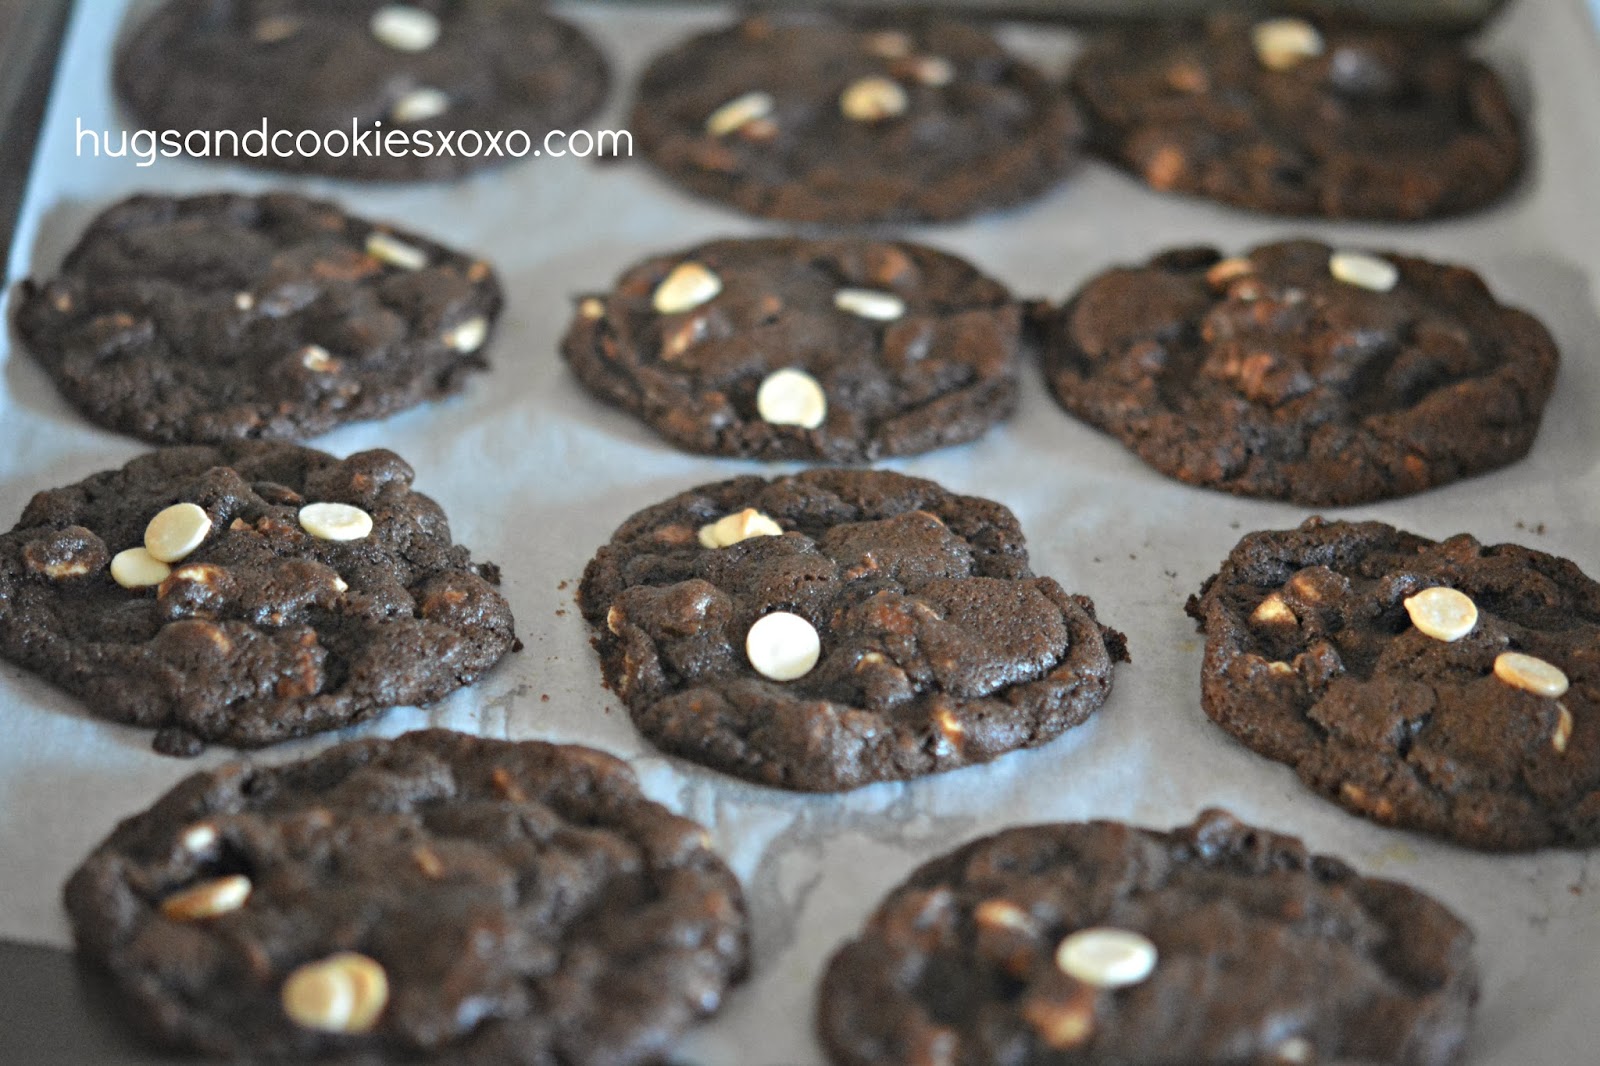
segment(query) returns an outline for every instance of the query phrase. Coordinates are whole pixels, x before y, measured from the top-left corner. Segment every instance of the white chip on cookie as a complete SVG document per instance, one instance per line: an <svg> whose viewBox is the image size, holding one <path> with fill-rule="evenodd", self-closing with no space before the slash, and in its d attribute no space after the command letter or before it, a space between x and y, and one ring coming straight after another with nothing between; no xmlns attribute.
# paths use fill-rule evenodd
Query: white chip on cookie
<svg viewBox="0 0 1600 1066"><path fill-rule="evenodd" d="M746 508L701 527L698 532L699 543L705 548L716 549L727 547L755 537L781 536L784 530L775 520L753 508Z"/></svg>
<svg viewBox="0 0 1600 1066"><path fill-rule="evenodd" d="M854 121L866 123L897 117L905 113L909 107L909 98L904 88L892 79L879 76L870 76L854 82L843 91L840 98L840 108L845 116Z"/></svg>
<svg viewBox="0 0 1600 1066"><path fill-rule="evenodd" d="M826 396L819 382L807 372L794 368L784 368L769 374L760 385L757 395L757 410L762 420L773 425L792 425L807 429L816 429L825 422L827 414Z"/></svg>
<svg viewBox="0 0 1600 1066"><path fill-rule="evenodd" d="M1543 697L1556 698L1565 694L1570 686L1568 677L1560 668L1542 659L1524 653L1507 651L1497 656L1493 666L1494 675L1508 685Z"/></svg>
<svg viewBox="0 0 1600 1066"><path fill-rule="evenodd" d="M381 262L404 270L421 270L429 264L426 252L391 235L380 231L372 231L364 244L367 253Z"/></svg>
<svg viewBox="0 0 1600 1066"><path fill-rule="evenodd" d="M834 294L834 305L841 311L874 321L893 321L902 317L907 310L903 300L895 294L874 290L854 288L842 288Z"/></svg>
<svg viewBox="0 0 1600 1066"><path fill-rule="evenodd" d="M312 536L322 540L339 541L352 541L364 539L373 530L373 521L370 514L358 507L342 503L330 502L315 502L303 506L298 513L298 520L302 528Z"/></svg>
<svg viewBox="0 0 1600 1066"><path fill-rule="evenodd" d="M1337 281L1376 292L1388 292L1394 288L1399 278L1398 268L1388 260L1365 253L1349 251L1337 251L1331 254L1329 261L1329 272Z"/></svg>
<svg viewBox="0 0 1600 1066"><path fill-rule="evenodd" d="M658 314L677 314L699 307L716 297L722 291L722 283L717 274L698 262L686 261L677 265L654 290L651 303Z"/></svg>
<svg viewBox="0 0 1600 1066"><path fill-rule="evenodd" d="M423 122L446 113L451 107L450 97L443 91L429 87L421 87L406 93L396 101L391 109L391 117L395 122L405 124Z"/></svg>
<svg viewBox="0 0 1600 1066"><path fill-rule="evenodd" d="M183 559L203 543L210 532L211 520L207 512L196 504L184 502L172 505L159 512L147 525L144 536L145 549L152 559L164 563L170 563Z"/></svg>
<svg viewBox="0 0 1600 1066"><path fill-rule="evenodd" d="M378 9L371 17L369 26L374 38L389 47L399 51L414 53L425 51L436 44L441 34L441 24L437 16L426 10L411 5L391 4Z"/></svg>
<svg viewBox="0 0 1600 1066"><path fill-rule="evenodd" d="M1269 70L1280 72L1290 70L1304 61L1321 55L1325 49L1323 38L1314 26L1300 18L1284 17L1264 20L1255 24L1251 32L1252 43L1260 63Z"/></svg>
<svg viewBox="0 0 1600 1066"><path fill-rule="evenodd" d="M1406 599L1404 605L1414 626L1425 635L1444 642L1455 642L1468 634L1477 626L1478 610L1472 599L1454 588L1439 586L1425 589Z"/></svg>
<svg viewBox="0 0 1600 1066"><path fill-rule="evenodd" d="M1074 932L1065 938L1058 947L1055 958L1058 968L1070 977L1096 988L1115 989L1137 984L1148 978L1156 966L1158 955L1155 945L1146 937L1134 931L1107 927L1095 927Z"/></svg>
<svg viewBox="0 0 1600 1066"><path fill-rule="evenodd" d="M717 108L707 119L705 125L706 131L713 136L720 137L735 132L752 122L767 118L775 111L776 101L770 93L754 91L740 96Z"/></svg>
<svg viewBox="0 0 1600 1066"><path fill-rule="evenodd" d="M766 615L751 626L746 639L746 652L751 665L762 675L773 680L783 682L794 680L810 672L820 658L820 636L811 623L799 615L781 611Z"/></svg>
<svg viewBox="0 0 1600 1066"><path fill-rule="evenodd" d="M470 355L480 349L487 339L489 328L488 318L482 316L476 316L461 323L445 333L443 339L445 344L453 350Z"/></svg>

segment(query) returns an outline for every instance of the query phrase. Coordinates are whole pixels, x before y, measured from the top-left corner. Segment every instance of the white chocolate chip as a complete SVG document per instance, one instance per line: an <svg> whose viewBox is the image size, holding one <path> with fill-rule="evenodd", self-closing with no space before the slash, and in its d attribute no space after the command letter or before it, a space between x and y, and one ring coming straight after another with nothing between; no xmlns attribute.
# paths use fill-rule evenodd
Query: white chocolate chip
<svg viewBox="0 0 1600 1066"><path fill-rule="evenodd" d="M1554 698L1564 695L1569 690L1569 681L1565 673L1555 665L1533 656L1517 652L1502 652L1495 660L1493 669L1496 676L1504 683L1539 696Z"/></svg>
<svg viewBox="0 0 1600 1066"><path fill-rule="evenodd" d="M1207 270L1206 277L1208 284L1219 289L1225 288L1233 281L1252 275L1255 271L1253 263L1246 257L1230 257L1219 260Z"/></svg>
<svg viewBox="0 0 1600 1066"><path fill-rule="evenodd" d="M722 290L722 280L713 272L698 262L688 261L677 265L654 290L652 303L656 312L662 314L677 314L699 307L717 296Z"/></svg>
<svg viewBox="0 0 1600 1066"><path fill-rule="evenodd" d="M341 577L335 576L333 583L333 587L337 593L342 594L349 590L349 584Z"/></svg>
<svg viewBox="0 0 1600 1066"><path fill-rule="evenodd" d="M428 265L428 256L424 251L381 231L372 231L365 242L366 252L374 258L389 265L408 270L420 270Z"/></svg>
<svg viewBox="0 0 1600 1066"><path fill-rule="evenodd" d="M377 40L395 50L412 53L426 51L436 43L441 33L440 20L429 11L408 5L394 4L378 9L371 17L370 30Z"/></svg>
<svg viewBox="0 0 1600 1066"><path fill-rule="evenodd" d="M603 318L605 314L605 303L597 297L589 297L582 300L577 308L580 316L591 321Z"/></svg>
<svg viewBox="0 0 1600 1066"><path fill-rule="evenodd" d="M746 641L746 652L751 665L764 676L775 681L787 682L804 676L815 666L820 656L820 638L815 628L805 619L790 612L774 612L759 619L749 630Z"/></svg>
<svg viewBox="0 0 1600 1066"><path fill-rule="evenodd" d="M816 429L824 423L827 413L827 400L820 383L808 373L794 368L785 368L768 375L759 387L757 395L757 407L760 417L769 424L798 426L807 429Z"/></svg>
<svg viewBox="0 0 1600 1066"><path fill-rule="evenodd" d="M300 353L300 362L306 369L319 373L328 372L336 368L337 363L326 349L320 345L312 344L303 348Z"/></svg>
<svg viewBox="0 0 1600 1066"><path fill-rule="evenodd" d="M722 137L737 131L751 122L767 118L775 109L776 101L770 93L755 91L739 96L718 108L706 119L705 130L713 136Z"/></svg>
<svg viewBox="0 0 1600 1066"><path fill-rule="evenodd" d="M369 535L373 528L373 521L370 515L359 507L336 502L315 502L303 506L298 513L298 522L306 532L319 539L334 541L354 541L363 539Z"/></svg>
<svg viewBox="0 0 1600 1066"><path fill-rule="evenodd" d="M219 836L215 826L206 822L200 822L186 828L180 836L180 843L190 854L199 855L207 853L217 844Z"/></svg>
<svg viewBox="0 0 1600 1066"><path fill-rule="evenodd" d="M1558 704L1558 714L1557 723L1551 739L1552 746L1558 755L1566 752L1574 725L1573 716L1564 704Z"/></svg>
<svg viewBox="0 0 1600 1066"><path fill-rule="evenodd" d="M873 76L858 80L847 87L840 96L841 111L849 119L860 122L874 122L899 116L909 108L909 98L903 87L897 82L885 77Z"/></svg>
<svg viewBox="0 0 1600 1066"><path fill-rule="evenodd" d="M242 312L247 312L251 310L255 307L255 298L251 293L242 291L235 294L234 299L234 305L236 309Z"/></svg>
<svg viewBox="0 0 1600 1066"><path fill-rule="evenodd" d="M1276 1061L1294 1066L1305 1066L1313 1061L1314 1047L1308 1039L1302 1036L1293 1036L1280 1043L1272 1050Z"/></svg>
<svg viewBox="0 0 1600 1066"><path fill-rule="evenodd" d="M206 511L193 503L179 503L165 508L154 517L147 526L144 536L145 549L153 559L162 563L170 563L183 559L201 545L209 534L211 521Z"/></svg>
<svg viewBox="0 0 1600 1066"><path fill-rule="evenodd" d="M905 58L911 54L913 43L910 37L903 32L892 30L885 30L868 34L865 39L865 47L867 52L880 58L889 59Z"/></svg>
<svg viewBox="0 0 1600 1066"><path fill-rule="evenodd" d="M424 87L407 92L395 102L391 110L391 118L398 123L414 123L426 121L443 114L449 110L451 103L447 94L434 88Z"/></svg>
<svg viewBox="0 0 1600 1066"><path fill-rule="evenodd" d="M941 88L950 84L955 79L955 68L949 60L938 56L924 56L915 61L913 67L913 75L920 84L933 88Z"/></svg>
<svg viewBox="0 0 1600 1066"><path fill-rule="evenodd" d="M1445 642L1457 641L1472 631L1478 620L1478 609L1470 598L1456 589L1441 586L1425 589L1406 599L1404 605L1414 626L1426 636Z"/></svg>
<svg viewBox="0 0 1600 1066"><path fill-rule="evenodd" d="M245 875L230 875L198 883L162 900L161 909L163 916L180 921L195 921L218 916L238 909L244 905L252 891L251 881Z"/></svg>
<svg viewBox="0 0 1600 1066"><path fill-rule="evenodd" d="M974 911L974 919L979 926L990 928L1001 928L1021 933L1031 934L1037 931L1036 923L1024 910L1015 904L1003 899L988 899L980 903Z"/></svg>
<svg viewBox="0 0 1600 1066"><path fill-rule="evenodd" d="M776 521L754 508L747 508L739 512L728 515L715 522L702 526L698 532L699 543L705 548L716 549L727 547L755 537L781 536L783 531Z"/></svg>
<svg viewBox="0 0 1600 1066"><path fill-rule="evenodd" d="M1269 70L1280 72L1290 70L1305 60L1322 54L1325 46L1321 35L1314 26L1302 19L1287 17L1263 20L1252 28L1252 42L1259 61Z"/></svg>
<svg viewBox="0 0 1600 1066"><path fill-rule="evenodd" d="M902 317L907 310L903 300L894 294L874 290L846 288L837 291L834 296L834 304L838 309L857 316L876 321L893 321Z"/></svg>
<svg viewBox="0 0 1600 1066"><path fill-rule="evenodd" d="M465 321L446 332L443 339L447 346L461 353L470 354L480 349L487 339L489 328L489 323L487 317L479 316Z"/></svg>
<svg viewBox="0 0 1600 1066"><path fill-rule="evenodd" d="M1143 982L1153 971L1157 962L1157 949L1149 939L1136 932L1116 928L1098 927L1078 931L1065 938L1058 947L1055 958L1058 968L1070 977L1096 988L1122 988Z"/></svg>
<svg viewBox="0 0 1600 1066"><path fill-rule="evenodd" d="M1285 602L1279 593L1275 592L1268 595L1258 606L1251 615L1252 621L1263 624L1278 625L1297 625L1299 620L1296 614Z"/></svg>
<svg viewBox="0 0 1600 1066"><path fill-rule="evenodd" d="M380 964L366 956L351 952L341 952L323 960L302 965L291 973L282 987L281 998L284 1011L290 1020L303 1027L329 1032L358 1033L370 1030L387 1004L389 993L387 976Z"/></svg>
<svg viewBox="0 0 1600 1066"><path fill-rule="evenodd" d="M1384 259L1360 252L1338 251L1331 254L1328 268L1331 275L1340 282L1377 292L1389 292L1398 283L1399 273L1394 264Z"/></svg>

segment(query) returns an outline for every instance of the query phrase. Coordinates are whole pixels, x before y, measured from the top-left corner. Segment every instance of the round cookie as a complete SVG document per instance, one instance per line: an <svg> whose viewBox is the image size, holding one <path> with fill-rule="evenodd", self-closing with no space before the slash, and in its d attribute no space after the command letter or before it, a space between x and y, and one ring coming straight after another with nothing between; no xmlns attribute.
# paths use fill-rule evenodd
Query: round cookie
<svg viewBox="0 0 1600 1066"><path fill-rule="evenodd" d="M723 240L644 261L622 274L611 294L581 297L561 351L577 377L597 396L635 415L667 440L688 451L772 460L791 459L855 462L916 453L978 438L1017 407L1021 311L1006 288L955 256L910 243L855 239L754 238Z"/></svg>
<svg viewBox="0 0 1600 1066"><path fill-rule="evenodd" d="M230 1057L296 1061L333 1054L341 1061L429 1061L630 1066L657 1062L684 1028L716 1010L728 986L745 975L749 928L740 888L701 827L642 797L633 771L614 757L583 747L481 739L441 729L341 745L303 762L274 767L233 764L188 778L146 811L122 822L71 877L64 894L81 957L109 972L130 1021L164 1046Z"/></svg>
<svg viewBox="0 0 1600 1066"><path fill-rule="evenodd" d="M1337 858L1309 854L1300 840L1244 825L1221 810L1209 810L1188 827L1162 833L1108 821L1030 826L979 839L919 868L881 903L859 936L836 953L822 980L817 1016L822 1041L837 1066L1032 1063L1222 1066L1244 1063L1382 1062L1405 1066L1446 1066L1459 1062L1478 988L1471 931L1444 906L1403 884L1361 877Z"/></svg>
<svg viewBox="0 0 1600 1066"><path fill-rule="evenodd" d="M155 130L212 131L206 158L282 171L355 179L406 181L451 179L533 154L549 131L577 129L601 108L610 82L603 56L577 28L522 0L419 0L403 4L377 0L170 0L128 34L115 56L115 91L141 127ZM307 130L325 138L319 151L304 153L295 138Z"/></svg>
<svg viewBox="0 0 1600 1066"><path fill-rule="evenodd" d="M1307 785L1347 809L1382 824L1437 834L1469 847L1498 850L1600 845L1600 587L1571 562L1515 545L1484 546L1465 534L1437 543L1377 522L1351 523L1311 519L1297 530L1246 535L1187 608L1207 637L1201 686L1204 710L1216 723L1254 751L1293 767Z"/></svg>
<svg viewBox="0 0 1600 1066"><path fill-rule="evenodd" d="M1499 198L1520 175L1524 150L1520 124L1494 71L1465 55L1456 39L1388 28L1337 27L1284 18L1257 21L1238 13L1222 13L1204 22L1111 31L1090 43L1071 72L1070 87L1088 115L1091 140L1098 151L1158 189L1194 194L1248 209L1301 216L1411 220L1466 212Z"/></svg>
<svg viewBox="0 0 1600 1066"><path fill-rule="evenodd" d="M336 205L282 193L256 197L216 194L184 199L140 195L109 208L92 223L54 278L21 284L14 317L20 337L69 402L98 424L157 443L206 443L242 438L307 437L352 421L379 418L458 391L468 375L488 367L483 354L502 306L501 290L491 268L415 234L347 216Z"/></svg>
<svg viewBox="0 0 1600 1066"><path fill-rule="evenodd" d="M593 628L606 683L624 700L639 731L666 752L758 783L801 791L835 791L949 770L1050 741L1096 712L1111 690L1113 663L1128 659L1123 635L1097 622L1092 602L1031 573L1021 531L1011 511L992 501L951 494L931 482L882 471L818 470L773 480L747 476L695 489L632 516L588 565L579 592L579 605Z"/></svg>
<svg viewBox="0 0 1600 1066"><path fill-rule="evenodd" d="M356 453L345 460L287 443L239 442L159 450L70 486L34 495L16 527L0 537L0 654L79 697L100 718L157 729L154 747L167 754L195 755L208 740L249 748L358 723L391 706L431 703L474 681L515 645L511 611L497 590L498 568L471 562L467 549L453 545L446 517L436 502L410 489L414 471L386 449Z"/></svg>
<svg viewBox="0 0 1600 1066"><path fill-rule="evenodd" d="M1303 240L1264 245L1239 258L1224 259L1210 247L1169 250L1142 267L1113 269L1093 279L1061 309L1042 312L1043 369L1059 402L1071 413L1115 436L1155 469L1186 483L1307 505L1345 505L1407 495L1513 463L1531 448L1556 375L1559 354L1547 329L1526 313L1500 305L1471 270L1390 253L1370 256Z"/></svg>
<svg viewBox="0 0 1600 1066"><path fill-rule="evenodd" d="M1069 101L1037 71L1008 54L991 36L976 27L935 17L901 17L891 23L817 13L765 13L690 39L656 59L641 78L630 125L643 155L669 178L691 192L755 215L798 222L844 225L947 221L1029 200L1058 183L1075 157L1082 123Z"/></svg>

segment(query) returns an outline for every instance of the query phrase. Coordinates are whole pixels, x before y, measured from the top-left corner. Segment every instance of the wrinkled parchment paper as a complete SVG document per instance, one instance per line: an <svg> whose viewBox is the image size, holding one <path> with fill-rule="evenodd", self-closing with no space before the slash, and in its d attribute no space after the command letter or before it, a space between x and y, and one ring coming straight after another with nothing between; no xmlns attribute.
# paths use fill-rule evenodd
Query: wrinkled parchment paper
<svg viewBox="0 0 1600 1066"><path fill-rule="evenodd" d="M1502 1066L1595 1062L1600 1025L1600 871L1584 853L1485 856L1358 820L1304 791L1290 770L1251 754L1207 722L1199 706L1200 642L1181 606L1245 530L1297 525L1301 509L1191 489L1158 477L1111 440L1061 414L1032 371L1019 417L978 443L892 465L1006 502L1023 521L1036 570L1096 599L1104 619L1130 634L1133 655L1102 714L1052 745L942 777L818 798L770 791L661 757L640 741L614 697L603 689L572 594L585 561L632 511L696 484L757 469L753 464L684 456L580 391L554 354L575 292L604 288L623 267L646 254L767 227L684 197L637 163L599 166L572 159L534 159L450 186L386 187L286 178L196 162L77 158L75 129L118 129L107 72L121 5L95 0L77 5L7 278L52 271L92 214L133 191L288 188L332 197L364 215L393 220L494 260L510 295L490 374L473 378L464 396L379 423L346 428L314 442L336 453L391 446L417 467L417 486L445 505L459 540L502 567L525 647L474 688L430 709L399 709L354 734L392 734L433 723L492 736L585 742L632 760L651 795L710 826L748 889L756 929L754 977L683 1048L684 1059L709 1066L812 1066L823 1061L811 1028L814 983L828 954L910 868L965 839L1022 822L1109 816L1169 827L1213 803L1443 898L1476 928L1485 979L1471 1061ZM1408 227L1285 222L1153 193L1106 167L1090 163L1043 201L965 225L912 229L911 236L965 255L1027 296L1061 297L1095 272L1178 243L1215 242L1229 248L1299 232L1474 264L1504 299L1534 309L1557 334L1566 363L1533 456L1507 470L1411 499L1349 510L1438 537L1466 530L1489 542L1513 540L1572 558L1600 575L1600 322L1593 283L1600 274L1600 219L1590 195L1600 164L1600 52L1581 0L1522 0L1480 43L1531 112L1536 148L1531 174L1508 203L1463 220ZM112 827L186 774L231 757L224 748L187 762L152 754L149 732L96 721L72 700L12 666L0 664L0 937L66 946L58 888L78 859ZM84 423L55 395L44 374L6 341L0 397L0 523L11 524L32 493L127 461L141 445ZM637 11L607 5L569 6L614 62L620 89L595 128L623 128L630 79L651 52L724 14L714 7ZM1062 70L1074 44L1070 34L1016 26L1007 37L1048 69ZM256 755L270 761L309 754L339 738L325 736Z"/></svg>

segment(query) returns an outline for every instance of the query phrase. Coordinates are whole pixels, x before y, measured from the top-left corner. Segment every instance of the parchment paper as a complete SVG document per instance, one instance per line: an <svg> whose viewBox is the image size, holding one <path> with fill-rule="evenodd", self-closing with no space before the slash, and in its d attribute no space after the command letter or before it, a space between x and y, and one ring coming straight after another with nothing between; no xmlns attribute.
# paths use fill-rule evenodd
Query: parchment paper
<svg viewBox="0 0 1600 1066"><path fill-rule="evenodd" d="M708 824L748 888L756 927L755 973L715 1021L687 1039L682 1057L709 1066L811 1066L822 1061L811 1028L814 983L828 954L911 867L970 837L1022 822L1109 816L1169 827L1214 804L1441 897L1475 926L1485 979L1471 1061L1502 1066L1596 1062L1600 1023L1600 873L1584 853L1553 851L1520 857L1483 855L1366 823L1307 793L1288 769L1253 755L1206 721L1197 700L1201 645L1181 606L1245 530L1297 525L1301 509L1186 488L1149 471L1118 444L1062 414L1031 370L1020 416L979 443L891 465L1010 505L1029 536L1035 570L1097 600L1103 618L1131 635L1133 658L1100 716L1048 747L949 775L827 798L756 788L653 753L606 690L571 597L585 561L632 511L696 484L762 468L682 455L579 390L554 354L575 292L604 288L622 268L646 254L767 227L684 197L637 163L600 167L576 160L536 159L450 186L384 187L285 178L196 162L76 158L75 129L118 129L108 87L109 50L123 12L117 0L82 0L74 17L9 268L9 280L54 270L91 215L130 192L285 188L334 197L361 214L398 221L495 261L510 296L490 375L474 377L464 396L376 424L349 427L314 442L338 454L388 445L415 464L418 487L445 505L459 540L502 567L525 648L474 688L428 710L398 709L357 734L391 734L434 723L494 736L586 742L632 760L651 795ZM1600 220L1590 199L1600 162L1600 57L1582 0L1522 0L1481 44L1530 109L1538 148L1531 174L1508 204L1463 220L1411 227L1291 223L1153 193L1103 165L1089 164L1043 201L966 225L914 229L909 235L963 254L1028 296L1062 297L1093 273L1179 243L1214 242L1230 248L1297 232L1462 261L1480 268L1503 299L1535 309L1561 341L1566 363L1532 457L1506 470L1416 498L1350 510L1437 537L1463 531L1560 553L1599 575L1600 329L1593 283L1600 270ZM152 754L149 732L102 723L41 681L5 664L0 677L0 936L66 946L58 887L82 855L115 824L185 775L233 755L221 748L189 762ZM33 493L127 461L142 446L79 420L8 337L0 397L0 524L9 525ZM724 13L707 7L645 12L578 4L568 9L602 44L620 76L611 108L595 128L623 128L630 80L646 55ZM1070 34L1016 27L1009 41L1057 71L1073 49ZM309 754L340 738L322 737L255 756L270 761Z"/></svg>

